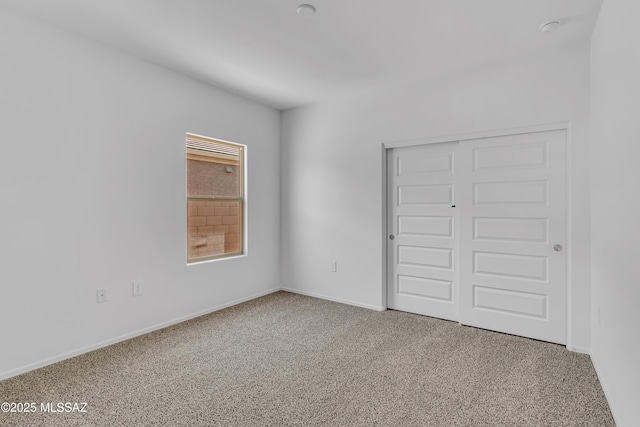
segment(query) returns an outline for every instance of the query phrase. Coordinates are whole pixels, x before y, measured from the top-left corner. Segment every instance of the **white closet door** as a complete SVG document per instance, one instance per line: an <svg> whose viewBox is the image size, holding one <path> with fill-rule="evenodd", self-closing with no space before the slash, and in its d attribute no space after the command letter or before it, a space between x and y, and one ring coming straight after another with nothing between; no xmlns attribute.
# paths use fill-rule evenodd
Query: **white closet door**
<svg viewBox="0 0 640 427"><path fill-rule="evenodd" d="M460 322L464 324L562 344L566 343L566 250L566 131L552 131L472 140L460 142L460 155L456 164L456 172L465 184L458 187L460 222Z"/></svg>
<svg viewBox="0 0 640 427"><path fill-rule="evenodd" d="M387 229L390 234L388 241L388 269L387 304L389 308L457 321L455 266L455 216L456 209L452 207L457 186L455 182L454 164L458 143L454 142L393 149L388 157L388 193L389 221Z"/></svg>

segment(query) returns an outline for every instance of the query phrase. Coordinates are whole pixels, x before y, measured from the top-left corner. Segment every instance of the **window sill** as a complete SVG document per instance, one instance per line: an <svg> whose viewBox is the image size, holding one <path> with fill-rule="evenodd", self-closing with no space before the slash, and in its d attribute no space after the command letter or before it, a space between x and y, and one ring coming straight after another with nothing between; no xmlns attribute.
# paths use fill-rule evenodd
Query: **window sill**
<svg viewBox="0 0 640 427"><path fill-rule="evenodd" d="M234 255L228 256L211 258L199 260L189 261L186 263L187 267L197 265L209 263L229 260L241 258L244 258L248 256L246 253L242 254L239 253Z"/></svg>

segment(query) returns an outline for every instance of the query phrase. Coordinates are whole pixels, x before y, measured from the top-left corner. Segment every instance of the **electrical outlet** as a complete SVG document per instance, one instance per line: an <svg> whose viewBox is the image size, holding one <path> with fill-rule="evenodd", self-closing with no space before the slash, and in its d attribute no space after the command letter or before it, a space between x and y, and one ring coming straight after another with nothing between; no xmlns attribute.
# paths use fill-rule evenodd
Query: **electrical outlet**
<svg viewBox="0 0 640 427"><path fill-rule="evenodd" d="M107 300L107 289L105 288L99 288L101 289L97 289L97 302L99 303L108 301Z"/></svg>
<svg viewBox="0 0 640 427"><path fill-rule="evenodd" d="M137 280L132 283L132 290L133 296L138 296L142 294L143 293L142 288L142 282L141 280Z"/></svg>
<svg viewBox="0 0 640 427"><path fill-rule="evenodd" d="M333 272L337 272L337 261L331 261L330 264L330 271Z"/></svg>

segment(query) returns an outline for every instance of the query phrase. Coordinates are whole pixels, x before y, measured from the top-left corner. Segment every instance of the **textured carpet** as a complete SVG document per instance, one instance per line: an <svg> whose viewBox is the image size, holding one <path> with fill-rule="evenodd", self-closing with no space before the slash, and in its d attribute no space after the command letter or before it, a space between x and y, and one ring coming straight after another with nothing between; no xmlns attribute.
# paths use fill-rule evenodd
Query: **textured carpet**
<svg viewBox="0 0 640 427"><path fill-rule="evenodd" d="M0 426L281 426L288 425L313 426L609 426L615 425L589 357L568 351L561 346L463 326L451 322L395 311L378 312L284 292L279 292L0 382L0 402L36 402L36 413L0 413ZM55 409L58 402L87 402L86 412L42 412L39 404L49 402Z"/></svg>

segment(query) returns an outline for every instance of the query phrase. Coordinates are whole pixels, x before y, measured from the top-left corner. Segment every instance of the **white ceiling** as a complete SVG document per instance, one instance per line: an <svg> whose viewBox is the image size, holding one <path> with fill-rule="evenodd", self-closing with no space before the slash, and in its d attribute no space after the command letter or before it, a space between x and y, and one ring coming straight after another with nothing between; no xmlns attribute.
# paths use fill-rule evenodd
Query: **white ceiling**
<svg viewBox="0 0 640 427"><path fill-rule="evenodd" d="M436 77L441 74L500 60L509 56L534 54L544 50L560 49L589 39L602 0L100 0L0 0L0 4L16 8L198 79L281 109L303 105L341 94L418 78ZM301 17L296 12L297 6L304 2L314 4L318 11L313 17ZM563 25L554 33L541 33L539 25L548 20L560 20Z"/></svg>

